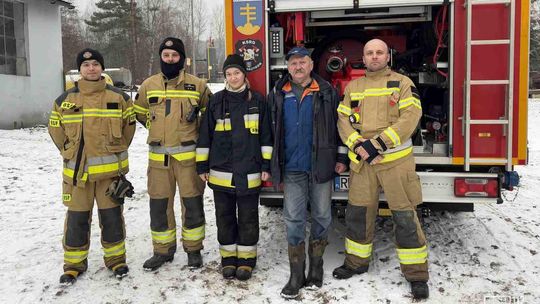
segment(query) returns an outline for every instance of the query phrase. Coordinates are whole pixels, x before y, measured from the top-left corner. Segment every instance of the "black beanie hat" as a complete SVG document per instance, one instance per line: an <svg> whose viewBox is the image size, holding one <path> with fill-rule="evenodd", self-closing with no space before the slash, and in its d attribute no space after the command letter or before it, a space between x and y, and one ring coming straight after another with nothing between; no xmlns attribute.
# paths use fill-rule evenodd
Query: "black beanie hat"
<svg viewBox="0 0 540 304"><path fill-rule="evenodd" d="M223 65L223 72L225 75L226 69L234 67L239 69L245 74L247 74L246 66L243 57L237 54L230 54L232 55L228 55Z"/></svg>
<svg viewBox="0 0 540 304"><path fill-rule="evenodd" d="M77 56L76 61L78 69L80 72L80 67L84 61L89 60L95 60L99 62L103 70L105 69L103 56L96 50L88 48L84 48Z"/></svg>
<svg viewBox="0 0 540 304"><path fill-rule="evenodd" d="M184 59L186 58L184 45L182 41L180 39L172 37L168 37L164 39L159 48L159 55L161 56L162 51L165 49L169 49L177 51Z"/></svg>

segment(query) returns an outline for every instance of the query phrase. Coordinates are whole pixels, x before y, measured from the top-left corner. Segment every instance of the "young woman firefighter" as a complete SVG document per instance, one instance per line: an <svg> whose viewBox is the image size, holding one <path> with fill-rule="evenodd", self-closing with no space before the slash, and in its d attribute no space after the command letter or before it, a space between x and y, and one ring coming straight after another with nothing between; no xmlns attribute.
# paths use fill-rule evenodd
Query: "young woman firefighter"
<svg viewBox="0 0 540 304"><path fill-rule="evenodd" d="M270 179L269 169L272 152L272 139L269 113L264 97L250 89L246 74L246 67L242 57L236 54L227 56L223 68L226 79L226 88L212 96L202 121L196 152L197 173L209 186L214 192L215 211L222 262L222 273L224 278L230 279L249 280L256 263L259 232L258 203L261 182Z"/></svg>

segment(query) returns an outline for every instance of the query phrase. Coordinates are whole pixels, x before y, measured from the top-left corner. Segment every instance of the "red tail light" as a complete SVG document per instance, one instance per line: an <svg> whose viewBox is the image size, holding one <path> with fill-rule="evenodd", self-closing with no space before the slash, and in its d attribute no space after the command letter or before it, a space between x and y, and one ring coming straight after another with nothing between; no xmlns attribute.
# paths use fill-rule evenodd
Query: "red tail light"
<svg viewBox="0 0 540 304"><path fill-rule="evenodd" d="M273 185L272 181L262 181L262 185L260 185L264 188L269 187L273 187Z"/></svg>
<svg viewBox="0 0 540 304"><path fill-rule="evenodd" d="M499 195L499 184L496 179L474 178L455 178L454 185L454 192L455 196L460 197L484 197L497 198Z"/></svg>

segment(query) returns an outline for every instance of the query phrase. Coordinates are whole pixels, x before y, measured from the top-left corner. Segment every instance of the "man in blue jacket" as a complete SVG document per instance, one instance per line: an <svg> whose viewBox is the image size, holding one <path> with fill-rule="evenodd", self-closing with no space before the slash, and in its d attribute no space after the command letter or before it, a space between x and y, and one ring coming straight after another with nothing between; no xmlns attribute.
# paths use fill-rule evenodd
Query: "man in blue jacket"
<svg viewBox="0 0 540 304"><path fill-rule="evenodd" d="M284 215L287 231L288 251L290 266L290 279L280 294L285 298L297 298L300 288L317 289L322 286L323 272L323 255L327 242L327 235L331 221L331 196L334 173L343 173L347 167L347 148L341 143L337 131L337 110L339 103L337 92L329 83L313 72L313 62L307 49L303 47L295 47L289 51L286 57L289 74L278 82L267 98L271 109L274 138L274 146L271 164L273 181L276 186L284 184ZM308 252L310 259L308 278L305 277L305 228L307 220L307 205L309 201L312 221Z"/></svg>

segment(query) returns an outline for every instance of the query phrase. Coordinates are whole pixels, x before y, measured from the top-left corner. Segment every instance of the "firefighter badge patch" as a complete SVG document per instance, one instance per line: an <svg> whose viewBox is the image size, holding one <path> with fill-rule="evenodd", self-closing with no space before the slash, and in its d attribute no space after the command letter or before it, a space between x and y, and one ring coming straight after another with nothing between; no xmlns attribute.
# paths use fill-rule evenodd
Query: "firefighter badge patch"
<svg viewBox="0 0 540 304"><path fill-rule="evenodd" d="M236 48L236 54L242 56L246 65L246 69L249 73L262 67L263 61L262 52L263 48L262 44L260 40L248 39L244 39L246 40L241 40L237 42L235 46Z"/></svg>

